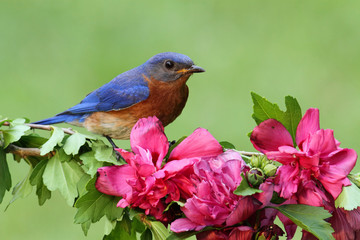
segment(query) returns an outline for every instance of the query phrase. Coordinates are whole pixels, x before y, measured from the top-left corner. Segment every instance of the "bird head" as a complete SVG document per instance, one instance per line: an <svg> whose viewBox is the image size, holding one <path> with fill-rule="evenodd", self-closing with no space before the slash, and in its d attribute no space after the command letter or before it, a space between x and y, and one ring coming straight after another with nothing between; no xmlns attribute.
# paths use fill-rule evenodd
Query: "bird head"
<svg viewBox="0 0 360 240"><path fill-rule="evenodd" d="M176 80L184 76L189 77L191 74L199 72L204 72L204 69L200 67L195 65L191 59L187 56L182 54L171 52L163 52L165 53L160 53L156 55L151 58L144 64L146 73L150 76L160 81L171 82Z"/></svg>

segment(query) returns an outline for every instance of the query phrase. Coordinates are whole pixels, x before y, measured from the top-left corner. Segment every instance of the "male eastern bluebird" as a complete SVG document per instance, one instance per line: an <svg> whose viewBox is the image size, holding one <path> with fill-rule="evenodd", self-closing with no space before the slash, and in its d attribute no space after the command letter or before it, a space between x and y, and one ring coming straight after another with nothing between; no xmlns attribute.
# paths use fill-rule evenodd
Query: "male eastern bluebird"
<svg viewBox="0 0 360 240"><path fill-rule="evenodd" d="M118 139L128 139L132 128L138 119L150 116L157 116L165 127L181 114L188 97L188 87L186 83L189 77L194 73L206 71L203 68L196 66L188 56L182 54L170 52L166 52L155 55L143 64L119 75L109 82L86 96L81 102L65 111L50 118L35 122L37 124L54 124L64 122L78 126L84 127L90 131L107 137Z"/></svg>

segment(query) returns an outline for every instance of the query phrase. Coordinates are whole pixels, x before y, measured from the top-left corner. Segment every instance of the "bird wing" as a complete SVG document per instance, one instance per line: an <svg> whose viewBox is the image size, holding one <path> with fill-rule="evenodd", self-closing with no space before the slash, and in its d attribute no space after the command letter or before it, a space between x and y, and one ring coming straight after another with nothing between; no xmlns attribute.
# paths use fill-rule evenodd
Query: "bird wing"
<svg viewBox="0 0 360 240"><path fill-rule="evenodd" d="M96 112L101 111L105 111L120 110L131 106L144 100L148 98L149 94L149 90L147 82L143 78L142 76L136 79L132 78L125 78L125 76L120 75L103 86L87 95L80 103L70 108L64 112L58 115L67 114L80 114Z"/></svg>

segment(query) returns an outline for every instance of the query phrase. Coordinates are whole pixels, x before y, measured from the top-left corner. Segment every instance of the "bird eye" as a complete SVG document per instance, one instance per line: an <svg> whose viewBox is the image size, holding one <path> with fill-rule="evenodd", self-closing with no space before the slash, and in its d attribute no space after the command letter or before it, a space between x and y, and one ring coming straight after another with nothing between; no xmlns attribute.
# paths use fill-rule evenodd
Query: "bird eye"
<svg viewBox="0 0 360 240"><path fill-rule="evenodd" d="M171 69L174 67L175 63L174 62L170 60L166 60L165 63L164 62L166 68L170 70Z"/></svg>

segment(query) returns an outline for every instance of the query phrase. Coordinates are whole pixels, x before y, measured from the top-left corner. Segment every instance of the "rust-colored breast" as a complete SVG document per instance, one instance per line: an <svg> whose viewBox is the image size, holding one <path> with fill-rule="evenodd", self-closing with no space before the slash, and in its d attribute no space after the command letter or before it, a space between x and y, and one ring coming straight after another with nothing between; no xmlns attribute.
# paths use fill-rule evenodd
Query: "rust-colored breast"
<svg viewBox="0 0 360 240"><path fill-rule="evenodd" d="M90 131L103 135L118 139L128 139L132 128L138 119L150 116L157 116L163 124L165 126L175 120L181 113L186 103L188 96L188 87L186 86L186 82L190 75L186 75L172 82L163 82L152 78L150 79L144 77L148 82L150 93L147 99L128 108L119 111L99 112L94 113L86 119L84 126Z"/></svg>

